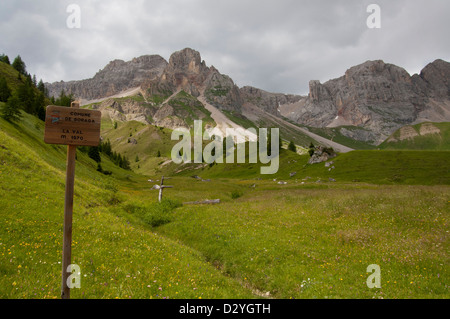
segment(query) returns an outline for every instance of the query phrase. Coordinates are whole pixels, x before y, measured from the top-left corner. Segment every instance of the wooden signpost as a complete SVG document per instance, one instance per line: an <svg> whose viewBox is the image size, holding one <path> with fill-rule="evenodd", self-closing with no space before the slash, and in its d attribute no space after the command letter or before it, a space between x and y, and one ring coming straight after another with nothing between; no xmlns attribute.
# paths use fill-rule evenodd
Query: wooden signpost
<svg viewBox="0 0 450 319"><path fill-rule="evenodd" d="M71 108L59 106L48 105L46 111L44 142L51 144L59 144L79 146L98 146L100 138L100 132L101 112L96 110L83 109L79 109L79 105L77 102L73 102Z"/></svg>
<svg viewBox="0 0 450 319"><path fill-rule="evenodd" d="M49 144L59 144L68 145L66 172L65 201L64 208L64 229L63 240L62 275L61 299L70 299L70 289L67 282L69 275L68 268L71 263L72 222L74 185L75 176L76 146L98 146L100 141L101 112L96 110L79 109L79 102L72 102L71 107L53 106L54 105L47 106L46 111L44 141Z"/></svg>

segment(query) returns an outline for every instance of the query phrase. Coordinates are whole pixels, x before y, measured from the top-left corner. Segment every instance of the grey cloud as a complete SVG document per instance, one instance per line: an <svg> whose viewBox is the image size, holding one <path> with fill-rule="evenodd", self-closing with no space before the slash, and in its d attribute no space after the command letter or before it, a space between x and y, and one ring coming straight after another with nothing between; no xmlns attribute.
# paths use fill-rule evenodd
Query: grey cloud
<svg viewBox="0 0 450 319"><path fill-rule="evenodd" d="M309 80L316 79L323 81L342 75L350 67L370 59L382 59L406 68L410 72L417 72L427 64L437 58L449 60L450 45L446 33L450 26L446 15L450 10L450 2L435 0L374 0L302 1L290 0L268 1L233 0L223 1L191 0L154 1L142 0L123 1L115 0L28 1L20 0L3 0L0 5L0 50L12 57L19 54L27 61L28 71L48 81L81 79L91 77L110 61L117 58L126 60L145 54L159 54L168 59L172 52L188 47L198 50L209 66L213 65L236 81L239 86L252 85L268 91L307 94ZM71 3L80 4L82 29L68 29L66 25L66 6ZM367 5L374 2L380 5L382 28L374 30L366 28Z"/></svg>

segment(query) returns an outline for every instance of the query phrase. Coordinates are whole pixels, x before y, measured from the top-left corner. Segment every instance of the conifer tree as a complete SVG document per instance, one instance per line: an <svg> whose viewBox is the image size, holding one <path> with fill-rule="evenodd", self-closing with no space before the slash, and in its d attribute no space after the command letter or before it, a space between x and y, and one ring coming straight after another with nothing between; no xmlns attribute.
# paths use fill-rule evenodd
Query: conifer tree
<svg viewBox="0 0 450 319"><path fill-rule="evenodd" d="M297 152L296 147L293 141L290 141L289 145L288 146L288 150L293 151L291 152L296 152L296 150Z"/></svg>
<svg viewBox="0 0 450 319"><path fill-rule="evenodd" d="M3 54L1 55L0 56L0 62L3 62L9 65L10 65L10 61L8 56L4 54Z"/></svg>
<svg viewBox="0 0 450 319"><path fill-rule="evenodd" d="M102 162L101 161L100 153L99 152L99 148L97 147L90 147L88 152L88 156L98 163Z"/></svg>
<svg viewBox="0 0 450 319"><path fill-rule="evenodd" d="M10 88L9 88L5 78L3 77L1 78L0 79L0 102L6 102L11 95L11 91Z"/></svg>
<svg viewBox="0 0 450 319"><path fill-rule="evenodd" d="M6 120L10 122L16 122L20 120L21 116L20 106L20 102L19 98L15 95L14 95L12 96L11 96L0 110L0 116Z"/></svg>
<svg viewBox="0 0 450 319"><path fill-rule="evenodd" d="M27 74L26 67L25 63L20 56L19 54L14 60L12 64L13 68L15 69L21 74L26 76Z"/></svg>

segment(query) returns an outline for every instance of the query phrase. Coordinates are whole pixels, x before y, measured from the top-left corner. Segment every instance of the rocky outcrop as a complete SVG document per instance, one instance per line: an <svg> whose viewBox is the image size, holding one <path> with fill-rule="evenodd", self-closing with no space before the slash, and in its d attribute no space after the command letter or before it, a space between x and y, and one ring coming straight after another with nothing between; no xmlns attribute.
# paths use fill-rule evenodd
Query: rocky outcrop
<svg viewBox="0 0 450 319"><path fill-rule="evenodd" d="M326 82L322 84L318 81L310 81L310 94L302 99L296 109L286 108L281 110L289 109L289 113L281 111L283 115L299 123L317 127L335 127L345 125L356 126L362 128L354 130L341 129L341 133L354 139L379 144L399 128L405 125L428 120L436 121L436 117L443 121L450 121L450 63L441 60L437 60L427 65L419 75L410 76L403 68L378 60L366 62L348 69L344 76Z"/></svg>
<svg viewBox="0 0 450 319"><path fill-rule="evenodd" d="M119 101L115 99L110 98L105 100L100 103L92 104L92 108L98 110L102 111L102 116L109 118L114 121L129 121L133 120L138 121L144 123L148 123L151 121L149 119L154 115L155 111L152 109L132 99L124 99L123 101Z"/></svg>
<svg viewBox="0 0 450 319"><path fill-rule="evenodd" d="M145 55L127 62L120 60L112 61L90 79L78 81L47 83L47 87L51 96L58 96L62 90L80 99L92 101L112 96L130 89L136 89L142 96L144 101L112 103L109 99L104 108L111 116L138 119L145 122L150 116L159 123L170 125L180 124L178 120L163 120L167 118L178 117L183 120L182 108L170 108L166 105L179 92L183 91L218 109L241 113L244 105L255 106L272 115L281 115L300 124L316 127L339 127L340 133L350 138L378 145L402 126L425 122L450 121L450 63L442 60L437 60L429 64L418 74L411 76L403 68L378 60L366 62L348 69L343 76L323 83L314 79L309 82L309 96L302 96L268 92L249 86L238 88L230 77L221 73L213 66L208 67L198 51L188 48L172 53L168 62L158 55Z"/></svg>
<svg viewBox="0 0 450 319"><path fill-rule="evenodd" d="M319 146L312 149L312 153L308 162L308 164L315 164L328 161L328 160L337 156L337 155L333 149L327 147Z"/></svg>
<svg viewBox="0 0 450 319"><path fill-rule="evenodd" d="M448 99L450 96L450 63L439 59L429 64L423 69L419 75L415 75L412 77L412 81L416 88L416 92L422 95L430 98L441 99Z"/></svg>
<svg viewBox="0 0 450 319"><path fill-rule="evenodd" d="M92 100L108 97L134 87L139 87L141 83L150 79L155 79L160 76L167 65L167 61L159 55L144 55L127 62L120 60L111 61L106 67L98 72L93 78L84 80L77 81L46 83L47 88L50 96L58 97L63 89L66 94L73 94L75 98L79 99Z"/></svg>
<svg viewBox="0 0 450 319"><path fill-rule="evenodd" d="M220 109L230 111L234 111L241 112L241 109L243 102L239 89L234 83L232 79L229 76L218 73L220 72L212 66L209 74L204 84L204 94L208 102L213 105Z"/></svg>
<svg viewBox="0 0 450 319"><path fill-rule="evenodd" d="M220 73L214 66L208 67L203 59L201 60L200 52L188 48L172 53L167 66L160 77L154 80L145 82L141 86L149 96L156 94L167 96L175 92L182 90L196 97L203 93L209 103L221 109L232 111L240 111L242 105L242 101L238 87L234 83L231 78Z"/></svg>
<svg viewBox="0 0 450 319"><path fill-rule="evenodd" d="M277 93L272 93L253 87L249 86L245 86L240 89L240 93L244 103L248 103L252 104L273 115L279 115L278 107L283 104L288 104L295 103L301 100L303 98L298 95L287 94Z"/></svg>
<svg viewBox="0 0 450 319"><path fill-rule="evenodd" d="M169 62L160 76L152 81L144 83L142 87L148 89L150 94L154 94L158 92L165 91L175 92L179 90L183 90L188 93L194 96L198 96L200 93L199 88L205 80L209 72L209 68L206 66L205 61L202 61L199 52L198 52L188 48L173 53L170 57Z"/></svg>
<svg viewBox="0 0 450 319"><path fill-rule="evenodd" d="M396 142L400 142L406 140L413 140L419 136L424 136L436 134L439 137L441 133L440 129L431 123L422 123L418 129L412 126L405 126L401 128L389 137L387 140L388 143Z"/></svg>

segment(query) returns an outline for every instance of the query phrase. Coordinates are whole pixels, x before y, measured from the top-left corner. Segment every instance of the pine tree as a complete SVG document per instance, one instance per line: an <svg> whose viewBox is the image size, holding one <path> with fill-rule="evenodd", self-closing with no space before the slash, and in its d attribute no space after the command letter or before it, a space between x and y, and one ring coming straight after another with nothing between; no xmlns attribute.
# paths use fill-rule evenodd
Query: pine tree
<svg viewBox="0 0 450 319"><path fill-rule="evenodd" d="M15 122L20 120L21 116L20 106L20 102L19 98L15 95L14 95L10 97L9 98L0 111L0 116L4 118L6 120L10 122Z"/></svg>
<svg viewBox="0 0 450 319"><path fill-rule="evenodd" d="M107 156L111 157L112 154L111 143L109 139L104 143L102 145L102 152L106 154Z"/></svg>
<svg viewBox="0 0 450 319"><path fill-rule="evenodd" d="M44 84L42 79L38 82L37 89L45 95L46 95L46 89L45 84Z"/></svg>
<svg viewBox="0 0 450 319"><path fill-rule="evenodd" d="M291 152L296 152L296 150L297 152L296 147L293 141L290 141L289 145L288 146L288 150L293 151Z"/></svg>
<svg viewBox="0 0 450 319"><path fill-rule="evenodd" d="M30 81L26 80L25 83L20 86L19 87L17 91L17 96L19 99L21 107L28 113L31 114L35 114L35 100L34 91Z"/></svg>
<svg viewBox="0 0 450 319"><path fill-rule="evenodd" d="M0 56L0 62L3 62L9 65L10 65L10 61L8 56L4 54L3 54L1 55Z"/></svg>
<svg viewBox="0 0 450 319"><path fill-rule="evenodd" d="M73 95L72 94L66 95L64 90L61 90L59 98L56 99L54 104L59 106L63 106L70 107L72 102L74 101Z"/></svg>
<svg viewBox="0 0 450 319"><path fill-rule="evenodd" d="M121 167L127 170L130 170L130 163L127 157L123 156L123 163Z"/></svg>
<svg viewBox="0 0 450 319"><path fill-rule="evenodd" d="M26 67L25 63L20 56L19 54L14 60L12 64L13 68L17 70L20 74L27 75Z"/></svg>
<svg viewBox="0 0 450 319"><path fill-rule="evenodd" d="M121 154L119 153L117 153L117 163L119 167L123 167L123 159Z"/></svg>
<svg viewBox="0 0 450 319"><path fill-rule="evenodd" d="M88 156L98 163L102 162L101 161L100 153L99 152L99 148L97 147L90 147L88 152Z"/></svg>
<svg viewBox="0 0 450 319"><path fill-rule="evenodd" d="M3 77L1 78L0 79L0 102L6 102L11 95L11 91L10 88L9 88L5 78Z"/></svg>
<svg viewBox="0 0 450 319"><path fill-rule="evenodd" d="M41 92L39 92L39 94L35 96L34 105L34 113L40 120L45 121L45 115L46 111L45 106L45 97L43 93Z"/></svg>

